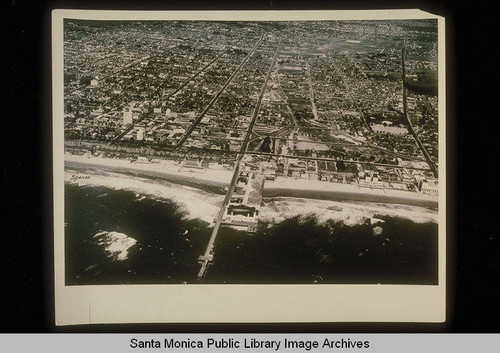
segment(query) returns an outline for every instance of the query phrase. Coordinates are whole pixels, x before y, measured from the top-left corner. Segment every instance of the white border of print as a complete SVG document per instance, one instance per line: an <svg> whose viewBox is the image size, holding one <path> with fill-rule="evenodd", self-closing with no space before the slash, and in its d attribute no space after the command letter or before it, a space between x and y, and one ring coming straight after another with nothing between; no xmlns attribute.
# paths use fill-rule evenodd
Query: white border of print
<svg viewBox="0 0 500 353"><path fill-rule="evenodd" d="M323 11L122 11L52 10L53 125L55 284L55 311L56 325L116 323L189 323L193 322L208 323L233 322L245 323L272 322L444 322L446 318L446 200L445 73L445 57L444 18L416 10ZM439 285L202 285L115 285L65 286L64 235L64 147L63 124L63 18L103 20L220 20L251 21L338 20L416 19L438 19L439 115L439 159L440 163L439 184Z"/></svg>

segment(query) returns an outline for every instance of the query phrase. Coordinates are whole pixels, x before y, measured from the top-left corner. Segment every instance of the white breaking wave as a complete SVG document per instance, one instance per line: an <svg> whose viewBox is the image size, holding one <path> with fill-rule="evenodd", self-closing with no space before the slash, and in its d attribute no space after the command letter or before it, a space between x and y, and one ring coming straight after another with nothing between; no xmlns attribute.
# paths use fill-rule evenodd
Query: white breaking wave
<svg viewBox="0 0 500 353"><path fill-rule="evenodd" d="M259 215L260 220L274 224L296 216L306 217L311 215L315 216L321 225L328 220L342 221L345 225L352 225L363 224L368 218L374 224L381 220L376 219L374 215L382 215L405 218L417 223L438 222L438 212L423 207L400 204L320 200L299 198L279 197L269 199L261 208ZM212 224L224 199L224 195L216 195L199 189L163 181L159 181L117 173L102 171L80 171L65 171L65 181L79 185L100 186L118 190L126 190L135 192L138 200L142 200L141 194L154 198L173 201L179 206L183 216L189 219L200 219Z"/></svg>
<svg viewBox="0 0 500 353"><path fill-rule="evenodd" d="M113 258L113 260L122 261L128 259L128 249L135 245L137 241L123 233L115 232L102 231L94 235L94 238L97 238L98 244L105 246L105 251L109 252L109 257Z"/></svg>
<svg viewBox="0 0 500 353"><path fill-rule="evenodd" d="M437 223L438 217L438 212L422 207L397 204L376 203L364 202L344 202L295 198L274 198L264 204L260 211L259 216L262 221L273 223L278 223L288 218L314 216L321 225L329 220L341 221L346 225L350 226L364 223L369 218L373 224L381 221L374 216L377 215L382 215L406 218L418 223L433 222Z"/></svg>
<svg viewBox="0 0 500 353"><path fill-rule="evenodd" d="M199 189L163 181L159 182L154 180L117 173L101 171L97 173L89 171L71 171L65 171L65 181L79 185L99 186L117 190L125 190L135 192L138 200L142 200L141 195L146 195L153 198L174 201L179 207L181 212L185 218L192 219L200 219L211 224L216 216L225 196L210 193Z"/></svg>

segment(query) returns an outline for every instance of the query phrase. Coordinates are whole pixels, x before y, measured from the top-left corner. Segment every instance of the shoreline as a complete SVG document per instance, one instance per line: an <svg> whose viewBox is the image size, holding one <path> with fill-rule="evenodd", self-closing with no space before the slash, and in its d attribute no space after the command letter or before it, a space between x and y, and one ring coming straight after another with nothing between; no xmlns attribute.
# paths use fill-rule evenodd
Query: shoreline
<svg viewBox="0 0 500 353"><path fill-rule="evenodd" d="M363 188L350 184L328 183L322 181L294 179L280 177L273 181L266 180L262 196L268 198L286 197L338 201L358 201L380 203L401 204L438 209L438 198L434 196L399 190ZM178 163L171 161L165 161L149 163L140 163L119 159L73 155L66 152L64 156L65 168L99 168L109 171L144 177L154 177L163 179L169 182L192 187L218 194L222 194L229 184L232 177L233 171L225 169L215 170L208 169L203 172L181 171Z"/></svg>
<svg viewBox="0 0 500 353"><path fill-rule="evenodd" d="M299 179L279 178L274 181L266 181L263 193L263 198L288 197L340 201L356 201L382 203L400 204L430 208L438 208L438 200L435 196L406 191L396 190L359 187L351 184L327 183L319 181L310 180L304 181Z"/></svg>
<svg viewBox="0 0 500 353"><path fill-rule="evenodd" d="M78 169L93 168L98 168L112 172L116 172L139 177L148 177L159 178L172 183L196 188L218 194L225 194L224 188L226 188L230 182L232 175L232 171L225 170L209 171L209 173L199 173L183 171L179 171L180 166L174 162L166 161L166 163L133 163L127 160L73 155L69 154L65 154L64 158L65 170L66 167Z"/></svg>

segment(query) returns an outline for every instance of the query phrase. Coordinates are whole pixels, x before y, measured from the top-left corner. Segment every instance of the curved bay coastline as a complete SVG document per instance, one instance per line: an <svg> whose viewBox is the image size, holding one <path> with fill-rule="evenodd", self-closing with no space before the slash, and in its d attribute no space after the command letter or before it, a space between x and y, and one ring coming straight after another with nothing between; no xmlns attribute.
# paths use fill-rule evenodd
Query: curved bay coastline
<svg viewBox="0 0 500 353"><path fill-rule="evenodd" d="M437 210L438 204L437 197L408 191L361 188L354 185L322 182L308 180L306 184L302 180L286 179L282 178L274 181L266 181L263 190L263 198L283 197L341 201L355 201L398 204L422 207ZM207 173L179 171L180 165L169 164L149 163L133 163L129 161L116 159L69 155L67 153L64 166L80 170L96 168L112 172L119 172L127 175L158 178L173 183L191 187L218 194L225 194L225 188L229 185L232 174L231 170L219 170Z"/></svg>
<svg viewBox="0 0 500 353"><path fill-rule="evenodd" d="M291 189L289 183L266 181L259 229L255 236L238 236L239 231L223 228L218 240L217 258L206 279L205 283L254 283L258 284L291 283L362 283L437 284L437 203L421 195L385 195L382 190L349 190L349 185L338 184L327 190L317 190L318 184L312 183L309 189ZM75 258L67 257L67 285L78 285L114 283L130 284L151 283L196 283L197 258L206 244L215 217L223 200L232 172L226 169L210 175L179 170L181 165L172 163L134 163L124 160L69 155L65 162L65 181L69 198L66 206L72 216L67 229L66 242ZM92 240L93 233L102 232L122 232L138 243L129 249L130 254L125 261L117 261L99 244ZM139 215L122 219L120 214ZM301 180L290 180L291 184L295 183L304 185ZM91 211L77 210L89 206Z"/></svg>

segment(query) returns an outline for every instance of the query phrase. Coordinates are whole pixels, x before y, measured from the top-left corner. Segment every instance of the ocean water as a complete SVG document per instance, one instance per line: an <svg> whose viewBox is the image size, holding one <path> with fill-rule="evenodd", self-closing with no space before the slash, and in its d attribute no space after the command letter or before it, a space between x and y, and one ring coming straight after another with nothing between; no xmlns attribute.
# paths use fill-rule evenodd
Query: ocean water
<svg viewBox="0 0 500 353"><path fill-rule="evenodd" d="M250 235L224 226L220 229L216 244L214 264L209 267L204 283L240 283L285 284L289 283L400 284L437 284L438 263L437 242L437 211L420 207L359 202L342 202L288 198L265 198L261 213L261 222L256 234ZM204 252L212 229L212 222L224 197L223 190L204 190L191 186L171 184L165 180L93 170L75 170L66 170L65 199L65 253L67 285L200 283L196 279L199 268L197 257Z"/></svg>
<svg viewBox="0 0 500 353"><path fill-rule="evenodd" d="M210 229L207 222L199 219L187 219L177 203L167 200L148 197L130 191L116 190L105 187L65 185L65 241L66 285L123 284L190 283L195 281L198 269L197 258L203 251L210 236Z"/></svg>
<svg viewBox="0 0 500 353"><path fill-rule="evenodd" d="M381 222L373 226L367 219L366 223L347 225L341 220L328 220L321 223L316 215L295 216L275 224L262 223L254 236L236 235L234 230L225 228L220 232L216 253L216 261L207 274L207 280L214 283L290 284L313 283L322 284L419 284L436 285L438 279L437 224L432 222L417 223L405 218L381 215L376 215Z"/></svg>

